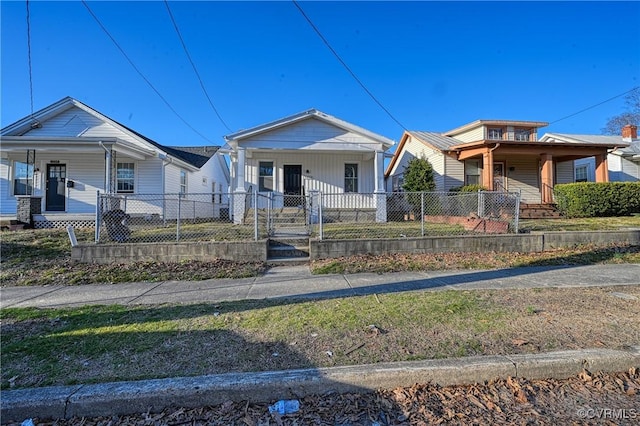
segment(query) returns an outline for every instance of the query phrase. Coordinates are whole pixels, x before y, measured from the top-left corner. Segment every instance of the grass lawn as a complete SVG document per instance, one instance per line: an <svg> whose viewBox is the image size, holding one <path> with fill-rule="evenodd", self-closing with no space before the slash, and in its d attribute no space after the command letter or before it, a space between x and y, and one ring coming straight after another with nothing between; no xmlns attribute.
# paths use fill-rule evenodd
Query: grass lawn
<svg viewBox="0 0 640 426"><path fill-rule="evenodd" d="M2 350L1 384L3 389L235 372L306 368L490 354L508 354L592 347L620 348L640 342L640 317L632 313L640 312L640 286L620 288L552 289L412 292L302 302L285 300L227 302L218 304L139 306L99 306L57 309L9 308L0 310ZM632 300L616 297L612 292L623 292L637 299Z"/></svg>

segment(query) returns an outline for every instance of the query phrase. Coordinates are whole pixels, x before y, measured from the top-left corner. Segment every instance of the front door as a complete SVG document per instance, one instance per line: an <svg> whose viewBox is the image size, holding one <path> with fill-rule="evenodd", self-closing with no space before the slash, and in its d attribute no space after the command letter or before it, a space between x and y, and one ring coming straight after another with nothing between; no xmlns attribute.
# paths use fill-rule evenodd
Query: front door
<svg viewBox="0 0 640 426"><path fill-rule="evenodd" d="M504 168L504 163L493 163L493 177L494 183L493 187L494 191L506 191L506 182Z"/></svg>
<svg viewBox="0 0 640 426"><path fill-rule="evenodd" d="M284 206L292 206L294 207L302 205L302 165L284 165L284 185L283 192L285 197L284 202Z"/></svg>
<svg viewBox="0 0 640 426"><path fill-rule="evenodd" d="M46 211L65 211L66 165L62 164L47 164L46 197L46 205L45 207Z"/></svg>

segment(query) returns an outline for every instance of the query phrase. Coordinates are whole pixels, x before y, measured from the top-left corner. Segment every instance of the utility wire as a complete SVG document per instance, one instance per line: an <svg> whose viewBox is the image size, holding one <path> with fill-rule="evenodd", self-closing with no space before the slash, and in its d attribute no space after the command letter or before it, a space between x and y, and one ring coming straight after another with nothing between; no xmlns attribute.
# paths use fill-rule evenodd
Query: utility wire
<svg viewBox="0 0 640 426"><path fill-rule="evenodd" d="M31 56L31 44L30 17L29 0L26 0L26 14L27 30L28 66L29 80L30 102L30 107L31 115L32 117L34 112L33 91L32 65Z"/></svg>
<svg viewBox="0 0 640 426"><path fill-rule="evenodd" d="M623 96L636 90L640 89L640 85L635 87L627 91L612 97L596 104L583 109L574 113L561 118L556 120L549 123L549 125L554 124L558 122L574 116L591 109L606 103Z"/></svg>
<svg viewBox="0 0 640 426"><path fill-rule="evenodd" d="M91 15L106 34L134 69L140 76L161 99L174 114L186 125L193 131L208 142L213 144L215 143L205 136L188 123L171 105L166 99L153 85L138 68L121 47L93 12L85 0L81 0L83 4Z"/></svg>
<svg viewBox="0 0 640 426"><path fill-rule="evenodd" d="M177 24L171 11L167 0L164 0L167 10L176 32L188 59L191 64L194 71L197 77L201 87L211 107L220 121L225 127L229 132L233 132L230 128L222 118L217 109L214 105L205 87L202 79L189 53L180 31Z"/></svg>
<svg viewBox="0 0 640 426"><path fill-rule="evenodd" d="M408 129L397 119L383 105L371 92L356 75L339 55L332 47L316 26L314 24L301 7L296 0L292 0L295 5L302 15L328 48L347 71L361 87L386 114L404 130Z"/></svg>

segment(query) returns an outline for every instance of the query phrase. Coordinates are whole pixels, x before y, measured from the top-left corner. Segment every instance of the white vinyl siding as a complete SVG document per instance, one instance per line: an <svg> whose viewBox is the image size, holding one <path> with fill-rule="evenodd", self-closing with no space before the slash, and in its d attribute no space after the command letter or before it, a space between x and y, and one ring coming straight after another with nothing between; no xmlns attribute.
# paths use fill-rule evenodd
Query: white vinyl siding
<svg viewBox="0 0 640 426"><path fill-rule="evenodd" d="M288 164L300 164L302 168L302 184L306 193L312 190L317 190L326 193L344 193L344 163L358 163L360 193L374 193L374 161L371 155L367 155L352 153L295 153L291 152L279 153L277 161L273 159L273 152L265 153L253 152L251 157L246 160L245 178L248 186L252 186L254 190L258 188L259 166L260 161L274 161L274 192L282 194L284 186L284 176L283 165Z"/></svg>
<svg viewBox="0 0 640 426"><path fill-rule="evenodd" d="M420 158L423 156L432 165L434 173L434 178L436 185L436 190L443 191L447 183L445 180L445 161L448 168L450 163L441 152L426 145L416 138L409 136L403 147L403 151L400 158L396 162L389 175L389 180L398 179L402 175L409 162L413 158ZM457 162L455 159L451 161Z"/></svg>
<svg viewBox="0 0 640 426"><path fill-rule="evenodd" d="M481 125L478 127L474 128L453 136L456 139L462 142L472 142L481 140L486 139L484 129Z"/></svg>

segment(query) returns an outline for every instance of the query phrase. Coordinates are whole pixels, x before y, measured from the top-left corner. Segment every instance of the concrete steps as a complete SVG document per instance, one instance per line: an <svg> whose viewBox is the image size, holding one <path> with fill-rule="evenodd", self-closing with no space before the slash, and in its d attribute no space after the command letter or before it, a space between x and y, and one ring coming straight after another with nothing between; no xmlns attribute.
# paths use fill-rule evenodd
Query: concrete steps
<svg viewBox="0 0 640 426"><path fill-rule="evenodd" d="M309 261L309 239L307 235L301 235L299 236L274 236L269 238L269 242L267 256L267 263L272 264L307 264Z"/></svg>

